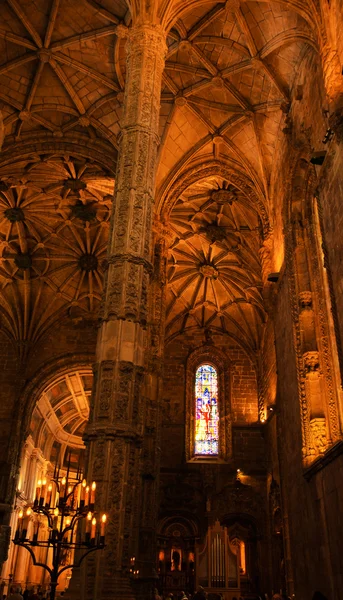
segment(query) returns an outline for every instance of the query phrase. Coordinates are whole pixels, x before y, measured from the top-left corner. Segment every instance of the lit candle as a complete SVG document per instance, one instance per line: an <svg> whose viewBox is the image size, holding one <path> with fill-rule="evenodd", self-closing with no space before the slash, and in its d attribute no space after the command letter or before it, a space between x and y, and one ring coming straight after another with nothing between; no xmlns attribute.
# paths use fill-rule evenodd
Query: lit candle
<svg viewBox="0 0 343 600"><path fill-rule="evenodd" d="M55 530L57 530L58 526L58 522L59 510L57 507L54 509L53 528Z"/></svg>
<svg viewBox="0 0 343 600"><path fill-rule="evenodd" d="M90 503L93 504L95 503L95 497L96 483L97 482L93 481L91 487L91 496Z"/></svg>
<svg viewBox="0 0 343 600"><path fill-rule="evenodd" d="M24 519L23 518L22 525L22 530L21 535L22 539L26 539L27 530L27 526L25 523ZM30 507L28 507L26 511L26 516L29 517L31 513L32 512ZM23 511L21 511L22 516L23 515Z"/></svg>
<svg viewBox="0 0 343 600"><path fill-rule="evenodd" d="M49 507L50 507L52 494L52 484L50 483L48 487L47 497L46 502L46 506Z"/></svg>
<svg viewBox="0 0 343 600"><path fill-rule="evenodd" d="M88 506L89 504L89 486L86 486L85 491L85 506Z"/></svg>
<svg viewBox="0 0 343 600"><path fill-rule="evenodd" d="M85 490L87 486L87 483L85 479L83 479L81 486L80 504L81 507L83 507L85 503Z"/></svg>
<svg viewBox="0 0 343 600"><path fill-rule="evenodd" d="M66 477L63 477L61 481L60 490L60 497L61 499L63 495L64 495L66 482Z"/></svg>
<svg viewBox="0 0 343 600"><path fill-rule="evenodd" d="M17 539L19 536L22 525L23 514L23 510L21 509L18 514L18 521L17 528L15 536Z"/></svg>
<svg viewBox="0 0 343 600"><path fill-rule="evenodd" d="M35 504L38 504L40 499L41 489L41 487L42 483L40 479L39 479L37 483L36 491Z"/></svg>
<svg viewBox="0 0 343 600"><path fill-rule="evenodd" d="M90 532L90 528L92 519L92 513L90 512L89 511L87 515L86 528L86 533L88 533Z"/></svg>
<svg viewBox="0 0 343 600"><path fill-rule="evenodd" d="M95 539L96 531L96 519L94 516L91 522L91 539Z"/></svg>
<svg viewBox="0 0 343 600"><path fill-rule="evenodd" d="M104 537L105 533L105 527L107 519L107 515L105 514L103 514L101 518L101 522L100 535L102 537Z"/></svg>
<svg viewBox="0 0 343 600"><path fill-rule="evenodd" d="M47 481L45 477L42 481L41 492L40 498L39 501L40 506L43 506L45 498L46 485Z"/></svg>

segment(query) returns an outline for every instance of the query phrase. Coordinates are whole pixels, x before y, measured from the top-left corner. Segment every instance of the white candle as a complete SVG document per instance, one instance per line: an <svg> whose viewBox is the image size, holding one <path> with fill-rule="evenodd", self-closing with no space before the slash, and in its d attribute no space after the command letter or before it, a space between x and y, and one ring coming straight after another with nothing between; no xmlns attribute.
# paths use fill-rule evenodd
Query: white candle
<svg viewBox="0 0 343 600"><path fill-rule="evenodd" d="M92 520L91 525L91 539L95 539L96 531L96 519L95 516Z"/></svg>
<svg viewBox="0 0 343 600"><path fill-rule="evenodd" d="M103 514L101 518L101 522L100 535L102 537L104 537L105 533L105 527L107 519L107 515L105 514Z"/></svg>

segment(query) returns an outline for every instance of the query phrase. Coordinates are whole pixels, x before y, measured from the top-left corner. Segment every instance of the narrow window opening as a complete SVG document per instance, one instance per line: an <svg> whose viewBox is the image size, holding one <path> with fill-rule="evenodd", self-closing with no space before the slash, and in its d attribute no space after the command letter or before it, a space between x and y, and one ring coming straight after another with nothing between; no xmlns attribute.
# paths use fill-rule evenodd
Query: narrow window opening
<svg viewBox="0 0 343 600"><path fill-rule="evenodd" d="M208 364L203 364L196 370L195 385L195 400L196 404L195 409L195 447L194 454L200 456L218 456L219 448L219 436L218 431L219 427L218 400L218 379L217 370L212 366Z"/></svg>

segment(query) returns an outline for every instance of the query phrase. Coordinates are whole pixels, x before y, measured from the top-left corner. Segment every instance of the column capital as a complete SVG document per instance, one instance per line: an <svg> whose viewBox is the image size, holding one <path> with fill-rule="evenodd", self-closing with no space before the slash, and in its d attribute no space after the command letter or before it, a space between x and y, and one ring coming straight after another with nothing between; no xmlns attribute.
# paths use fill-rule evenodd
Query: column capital
<svg viewBox="0 0 343 600"><path fill-rule="evenodd" d="M131 44L134 43L141 45L148 44L150 48L152 44L160 44L164 45L164 57L161 51L161 53L164 59L167 51L167 46L166 42L167 34L163 27L158 24L152 23L149 21L140 21L131 27L128 31L128 40Z"/></svg>

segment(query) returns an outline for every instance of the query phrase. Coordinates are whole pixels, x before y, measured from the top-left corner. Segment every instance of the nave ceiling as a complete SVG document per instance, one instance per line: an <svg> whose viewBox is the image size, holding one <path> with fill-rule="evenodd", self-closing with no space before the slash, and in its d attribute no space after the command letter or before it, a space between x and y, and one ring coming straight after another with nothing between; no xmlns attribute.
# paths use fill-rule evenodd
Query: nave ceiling
<svg viewBox="0 0 343 600"><path fill-rule="evenodd" d="M269 192L277 143L289 106L294 77L301 60L316 48L316 14L311 1L257 2L232 0L227 2L167 2L151 3L170 28L161 99L160 145L156 195L159 217L170 231L172 241L168 256L167 335L174 336L191 328L214 329L228 334L254 352L259 345L264 315L262 292L262 271L259 249L273 226ZM119 0L6 0L0 4L0 99L6 135L0 159L1 326L15 341L35 342L66 311L94 319L99 309L122 110L125 75L125 38L133 16L144 8ZM198 182L184 174L205 169ZM214 200L221 189L225 202ZM177 182L184 177L184 185L177 193ZM215 171L204 168L216 164Z"/></svg>

